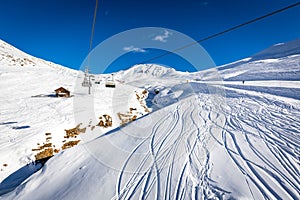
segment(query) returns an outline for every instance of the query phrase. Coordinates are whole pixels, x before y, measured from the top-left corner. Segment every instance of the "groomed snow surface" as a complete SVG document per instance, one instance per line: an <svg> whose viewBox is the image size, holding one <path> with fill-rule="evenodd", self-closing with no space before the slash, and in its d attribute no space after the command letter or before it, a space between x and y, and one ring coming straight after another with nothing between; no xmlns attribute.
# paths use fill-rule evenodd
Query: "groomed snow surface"
<svg viewBox="0 0 300 200"><path fill-rule="evenodd" d="M47 199L201 199L300 199L300 174L299 170L300 144L300 39L289 43L276 45L252 57L214 69L193 73L184 73L156 65L138 65L115 74L116 88L105 88L105 81L110 75L96 75L95 80L101 84L93 84L92 95L87 95L87 88L81 87L83 73L35 58L18 50L4 42L0 41L0 173L0 199L20 199L24 200ZM34 163L36 152L32 150L45 141L45 133L51 133L50 142L60 151L45 163ZM66 130L79 125L87 130L78 136L79 145L65 150L61 148ZM69 98L56 98L53 94L54 90L62 86L70 90L73 96ZM112 116L112 126L107 128L96 126L100 117L106 114ZM137 120L121 126L120 113L129 119L136 115Z"/></svg>

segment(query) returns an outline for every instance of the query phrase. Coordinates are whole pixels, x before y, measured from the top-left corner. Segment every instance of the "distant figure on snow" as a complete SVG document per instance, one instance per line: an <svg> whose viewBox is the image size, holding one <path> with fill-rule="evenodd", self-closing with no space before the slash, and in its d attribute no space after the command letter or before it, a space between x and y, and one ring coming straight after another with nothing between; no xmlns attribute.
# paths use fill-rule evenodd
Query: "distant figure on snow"
<svg viewBox="0 0 300 200"><path fill-rule="evenodd" d="M244 84L245 81L243 79L242 83Z"/></svg>

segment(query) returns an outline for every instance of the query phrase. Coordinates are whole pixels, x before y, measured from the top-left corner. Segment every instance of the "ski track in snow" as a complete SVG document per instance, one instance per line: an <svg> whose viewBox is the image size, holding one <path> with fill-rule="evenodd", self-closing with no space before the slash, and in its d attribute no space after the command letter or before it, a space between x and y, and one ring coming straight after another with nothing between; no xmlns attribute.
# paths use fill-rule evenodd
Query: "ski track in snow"
<svg viewBox="0 0 300 200"><path fill-rule="evenodd" d="M117 195L118 199L127 199L135 195L139 187L142 187L141 199L145 199L149 195L153 188L155 188L156 194L156 200L161 198L168 199L174 198L177 199L183 199L186 189L190 187L188 185L182 186L182 184L187 184L190 180L187 170L188 167L194 170L197 177L194 177L195 180L199 178L203 179L208 176L206 174L201 174L201 167L205 173L209 170L208 161L209 155L207 155L204 162L200 160L195 153L195 147L203 148L203 141L200 139L199 130L194 120L193 123L194 128L188 130L184 130L183 122L189 116L192 121L197 115L202 118L201 113L197 113L196 106L197 102L191 100L183 106L177 106L174 112L168 114L163 117L152 128L149 148L149 152L141 163L138 168L127 181L125 188L120 196L120 186L122 181L122 176L125 170L127 164L132 155L126 160L123 168L120 174L117 186ZM178 172L174 172L174 164L178 159L184 159L184 165ZM146 171L141 173L140 168L147 159L152 159L152 165L150 165ZM185 154L179 156L180 158L176 158L176 154L180 145L185 145ZM176 138L171 138L174 143L171 147L167 145L174 132L179 133ZM205 183L198 183L194 189L195 193L193 198L197 199L197 188L200 184L204 185ZM170 181L174 180L174 176L179 176L176 185ZM192 145L186 140L193 141ZM194 163L199 163L199 166L195 166ZM135 188L130 190L128 186ZM133 155L136 151L136 148L132 153ZM164 178L164 182L160 180ZM167 162L169 158L171 161ZM129 196L126 195L130 192ZM184 107L184 110L180 109ZM168 119L171 121L166 121ZM169 124L165 127L163 126ZM205 180L200 181L204 182Z"/></svg>
<svg viewBox="0 0 300 200"><path fill-rule="evenodd" d="M298 139L300 134L300 112L299 107L263 93L253 93L247 89L219 85L214 87L224 88L227 101L217 109L211 100L210 94L200 93L194 96L189 97L169 106L167 112L163 112L152 126L148 136L135 146L125 160L115 181L115 196L111 199L208 199L212 198L221 199L229 199L233 191L225 185L212 178L214 170L211 155L212 145L226 152L228 156L227 162L231 162L238 169L236 176L242 176L248 189L248 194L254 199L299 199L300 190L299 171L300 143ZM141 158L139 150L146 147L147 151ZM47 105L56 111L54 103ZM217 119L224 119L224 123L219 123ZM213 138L216 144L208 143ZM217 128L218 132L214 134L214 128Z"/></svg>
<svg viewBox="0 0 300 200"><path fill-rule="evenodd" d="M248 182L252 182L260 192L264 198L278 199L282 199L277 191L283 192L288 197L292 199L299 199L299 150L300 144L296 138L299 137L299 128L294 128L293 124L299 127L299 110L290 110L286 104L274 101L267 98L247 95L246 99L237 105L230 105L231 110L225 114L227 117L226 122L227 126L223 132L223 142L228 153L233 161L244 175ZM260 162L254 162L248 159L244 153L243 147L235 137L243 137L247 144ZM273 161L270 161L271 158L255 147L255 140L262 140L266 147L272 157ZM272 181L276 186L272 188L267 180ZM234 149L229 148L227 144L230 141ZM289 177L282 173L287 170ZM235 134L233 131L237 131L242 134ZM289 128L283 128L284 125L288 125ZM253 131L247 131L251 126ZM268 179L264 178L266 175Z"/></svg>
<svg viewBox="0 0 300 200"><path fill-rule="evenodd" d="M156 199L191 199L224 198L231 192L218 186L219 185L209 178L211 172L210 155L205 142L205 134L211 134L208 127L214 124L219 115L226 116L224 126L220 127L222 138L221 144L227 153L230 159L238 168L248 186L249 191L253 199L259 194L260 198L271 199L282 199L286 197L293 199L299 199L299 153L300 143L297 139L299 135L300 119L298 107L291 109L290 105L280 101L272 100L263 96L259 97L248 94L245 89L244 98L226 98L227 107L217 111L213 109L204 96L200 94L195 100L184 101L179 103L172 112L167 113L159 119L153 127L150 136L141 142L131 153L124 163L116 184L116 194L115 199ZM148 152L136 165L136 170L130 174L125 171L128 163L137 161L130 161L138 149L148 143ZM232 88L226 88L227 94L239 92ZM258 140L263 142L258 145L264 145L263 149L256 146ZM153 163L147 167L144 163ZM180 163L175 166L176 161ZM216 118L211 117L215 114Z"/></svg>

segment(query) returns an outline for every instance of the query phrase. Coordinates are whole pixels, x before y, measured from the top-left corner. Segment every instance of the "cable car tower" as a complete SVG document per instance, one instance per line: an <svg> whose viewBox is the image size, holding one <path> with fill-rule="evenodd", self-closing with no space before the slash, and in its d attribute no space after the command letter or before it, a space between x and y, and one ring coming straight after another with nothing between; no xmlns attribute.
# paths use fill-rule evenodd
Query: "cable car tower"
<svg viewBox="0 0 300 200"><path fill-rule="evenodd" d="M88 66L86 66L84 74L84 79L82 83L82 87L87 87L89 88L88 93L89 94L91 93L91 89L92 85L91 80L90 80L92 75L89 74Z"/></svg>
<svg viewBox="0 0 300 200"><path fill-rule="evenodd" d="M90 75L89 72L90 60L90 56L92 48L92 44L94 33L95 26L97 13L98 5L98 0L96 0L96 3L94 13L92 29L90 40L90 45L88 57L88 63L86 67L85 68L84 75L84 79L82 83L82 87L87 87L89 88L88 93L89 94L91 93L91 89L92 85L91 80L91 76L93 76L94 75Z"/></svg>

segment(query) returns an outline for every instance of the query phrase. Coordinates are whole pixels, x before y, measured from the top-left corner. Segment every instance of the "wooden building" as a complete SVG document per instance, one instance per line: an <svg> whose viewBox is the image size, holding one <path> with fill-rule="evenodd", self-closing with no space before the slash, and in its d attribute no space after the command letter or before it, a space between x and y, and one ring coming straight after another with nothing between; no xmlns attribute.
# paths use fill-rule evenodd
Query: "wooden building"
<svg viewBox="0 0 300 200"><path fill-rule="evenodd" d="M70 91L69 91L66 89L62 87L59 88L55 90L56 96L57 97L70 97Z"/></svg>

